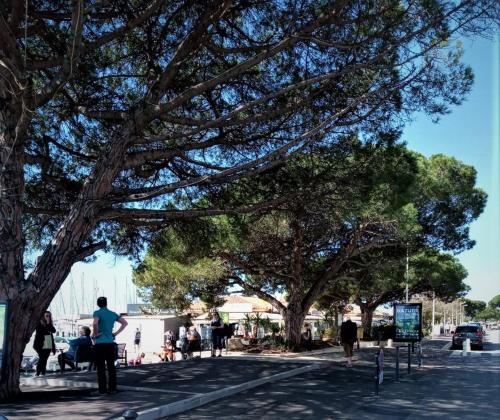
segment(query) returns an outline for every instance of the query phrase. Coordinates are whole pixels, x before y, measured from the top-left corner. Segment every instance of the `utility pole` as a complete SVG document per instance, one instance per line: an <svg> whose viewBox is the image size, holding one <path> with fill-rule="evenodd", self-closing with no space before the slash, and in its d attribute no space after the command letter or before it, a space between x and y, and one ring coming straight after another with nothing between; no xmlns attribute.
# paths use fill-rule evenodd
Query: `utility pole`
<svg viewBox="0 0 500 420"><path fill-rule="evenodd" d="M433 291L432 309L432 331L434 331L435 319L435 292Z"/></svg>

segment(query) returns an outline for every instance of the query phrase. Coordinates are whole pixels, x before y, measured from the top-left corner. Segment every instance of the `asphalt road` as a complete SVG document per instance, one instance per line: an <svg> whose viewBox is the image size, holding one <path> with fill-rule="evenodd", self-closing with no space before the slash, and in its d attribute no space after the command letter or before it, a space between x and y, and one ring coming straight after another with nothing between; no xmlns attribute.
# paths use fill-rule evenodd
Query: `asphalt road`
<svg viewBox="0 0 500 420"><path fill-rule="evenodd" d="M475 351L464 357L460 351L442 351L437 349L444 343L439 343L433 354L430 349L428 358L424 360L424 368L416 370L409 376L403 376L399 383L395 382L395 377L388 371L378 397L374 396L373 369L359 358L359 365L352 369L343 368L337 363L326 364L323 369L255 389L223 401L218 401L175 417L177 419L204 419L208 418L229 419L352 419L412 419L416 418L437 419L473 419L496 418L500 412L500 330L489 332L485 339L484 351Z"/></svg>

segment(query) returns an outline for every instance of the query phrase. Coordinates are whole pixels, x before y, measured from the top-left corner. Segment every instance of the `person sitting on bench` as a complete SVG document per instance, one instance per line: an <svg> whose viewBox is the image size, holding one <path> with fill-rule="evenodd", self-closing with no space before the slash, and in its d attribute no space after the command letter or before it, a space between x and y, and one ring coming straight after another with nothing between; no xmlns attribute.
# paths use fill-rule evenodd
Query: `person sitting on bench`
<svg viewBox="0 0 500 420"><path fill-rule="evenodd" d="M191 326L188 331L187 336L187 354L188 358L192 358L193 356L193 352L196 351L201 351L201 337L197 330L196 330L195 326Z"/></svg>
<svg viewBox="0 0 500 420"><path fill-rule="evenodd" d="M80 337L70 340L69 343L70 347L69 347L68 351L62 353L58 355L58 360L60 368L62 374L65 370L65 366L66 364L70 366L73 371L75 368L75 359L77 347L86 345L89 346L92 344L90 337L91 332L90 328L86 326L82 326L79 330Z"/></svg>
<svg viewBox="0 0 500 420"><path fill-rule="evenodd" d="M160 352L159 353L155 352L152 354L158 356L161 360L162 362L173 361L175 360L175 348L171 340L167 340L164 346Z"/></svg>

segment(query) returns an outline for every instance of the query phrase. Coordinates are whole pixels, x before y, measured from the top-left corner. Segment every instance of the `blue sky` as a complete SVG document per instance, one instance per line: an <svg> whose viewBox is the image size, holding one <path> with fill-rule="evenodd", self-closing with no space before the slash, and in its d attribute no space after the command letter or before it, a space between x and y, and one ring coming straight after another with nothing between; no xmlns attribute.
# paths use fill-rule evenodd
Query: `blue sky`
<svg viewBox="0 0 500 420"><path fill-rule="evenodd" d="M499 99L499 42L498 37L494 40L478 39L464 42L465 53L463 61L473 68L475 76L475 83L465 103L453 109L452 113L442 118L438 124L432 123L429 118L423 115L417 116L414 122L407 126L403 136L409 147L427 156L440 153L452 156L475 167L477 171L477 185L488 193L488 202L484 212L477 221L471 225L471 237L477 241L476 246L471 250L462 253L458 257L469 273L466 282L471 288L468 298L487 301L500 292L500 165L499 126L500 122Z"/></svg>
<svg viewBox="0 0 500 420"><path fill-rule="evenodd" d="M478 173L477 185L485 190L489 197L485 211L471 227L471 236L478 242L474 248L461 254L459 258L470 274L465 282L471 287L469 298L488 301L500 292L500 161L499 128L500 122L499 99L499 42L498 37L494 41L480 38L473 41L466 40L464 44L465 52L464 61L473 67L475 75L475 84L465 103L453 109L452 113L442 118L438 124L434 124L424 115L417 115L412 123L406 127L403 137L409 147L427 156L440 153L452 156L475 167ZM127 301L132 302L136 300L134 287L131 281L131 263L126 259L100 254L97 260L90 264L75 264L69 277L52 303L51 308L55 314L65 312L66 314L91 311L94 305L95 296L107 295L111 307L118 311L125 311Z"/></svg>

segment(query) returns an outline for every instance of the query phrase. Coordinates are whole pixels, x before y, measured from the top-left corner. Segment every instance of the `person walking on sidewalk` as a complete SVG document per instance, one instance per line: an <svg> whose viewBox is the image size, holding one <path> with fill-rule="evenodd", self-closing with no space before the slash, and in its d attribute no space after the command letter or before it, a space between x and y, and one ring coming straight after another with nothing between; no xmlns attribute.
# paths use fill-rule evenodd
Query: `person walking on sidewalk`
<svg viewBox="0 0 500 420"><path fill-rule="evenodd" d="M346 366L351 368L352 364L353 346L355 341L357 340L357 327L356 323L351 321L351 320L348 316L345 321L342 323L340 331L341 340L345 353L347 363Z"/></svg>
<svg viewBox="0 0 500 420"><path fill-rule="evenodd" d="M115 363L117 352L115 341L115 337L124 330L128 324L126 320L116 313L107 308L107 297L98 297L97 302L98 309L93 314L93 338L95 345L95 355L97 371L99 392L101 394L109 393L113 394L117 392L117 384ZM115 322L121 324L117 332L112 332ZM106 367L108 374L108 378L106 378Z"/></svg>
<svg viewBox="0 0 500 420"><path fill-rule="evenodd" d="M53 324L51 312L45 310L44 314L36 328L34 343L33 347L37 353L39 357L36 367L36 372L35 376L45 375L47 362L51 352L55 355L56 351L55 342L53 336L56 330Z"/></svg>

